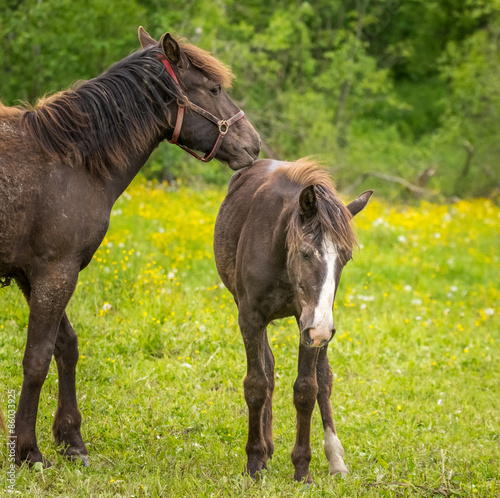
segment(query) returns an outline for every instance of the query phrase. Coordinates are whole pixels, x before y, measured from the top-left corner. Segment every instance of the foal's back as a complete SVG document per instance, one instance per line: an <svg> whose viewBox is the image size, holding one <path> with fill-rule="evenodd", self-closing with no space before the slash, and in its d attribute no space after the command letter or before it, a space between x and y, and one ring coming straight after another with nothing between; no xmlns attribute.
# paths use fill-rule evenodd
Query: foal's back
<svg viewBox="0 0 500 498"><path fill-rule="evenodd" d="M215 228L214 241L215 260L219 274L223 282L233 295L237 298L236 283L236 274L240 253L250 244L256 245L255 252L260 253L269 249L271 245L273 236L277 235L280 230L285 236L285 230L279 224L288 200L298 188L286 176L280 174L279 169L287 167L290 163L267 159L263 159L255 162L251 167L239 171L232 177L228 189L228 193L220 208ZM254 270L259 271L259 267Z"/></svg>

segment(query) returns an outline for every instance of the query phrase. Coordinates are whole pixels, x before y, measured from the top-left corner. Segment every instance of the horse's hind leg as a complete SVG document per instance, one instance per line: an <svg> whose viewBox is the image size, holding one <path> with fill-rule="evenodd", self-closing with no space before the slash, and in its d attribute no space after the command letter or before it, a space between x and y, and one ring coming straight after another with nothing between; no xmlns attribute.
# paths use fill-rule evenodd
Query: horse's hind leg
<svg viewBox="0 0 500 498"><path fill-rule="evenodd" d="M324 430L324 437L325 435L324 446L325 454L329 462L329 470L331 475L339 473L346 474L348 471L343 460L344 450L335 430L332 414L330 399L332 388L332 375L328 359L327 352L328 345L320 350L317 365L317 374L318 392L317 399L321 414Z"/></svg>
<svg viewBox="0 0 500 498"><path fill-rule="evenodd" d="M313 482L309 472L309 465L311 458L310 436L311 418L318 392L318 386L316 378L316 368L318 353L318 349L299 345L299 358L298 375L294 387L294 404L297 411L297 426L296 441L292 453L292 462L295 468L294 479L298 481L305 479L308 483Z"/></svg>
<svg viewBox="0 0 500 498"><path fill-rule="evenodd" d="M43 457L37 445L36 436L36 422L40 393L48 371L53 353L60 322L66 306L73 292L77 280L78 270L72 271L66 267L62 268L52 266L36 273L30 278L29 283L23 279L18 281L30 305L27 343L23 360L23 368L24 378L15 421L16 464L20 465L24 461L28 461L30 465L42 461L46 466L51 465Z"/></svg>
<svg viewBox="0 0 500 498"><path fill-rule="evenodd" d="M56 444L64 444L62 454L71 459L79 457L83 460L84 466L88 466L87 451L80 432L81 416L77 406L76 387L76 366L79 356L77 336L64 312L59 328L54 351L54 356L56 360L58 370L59 384L58 406L53 425L53 432Z"/></svg>

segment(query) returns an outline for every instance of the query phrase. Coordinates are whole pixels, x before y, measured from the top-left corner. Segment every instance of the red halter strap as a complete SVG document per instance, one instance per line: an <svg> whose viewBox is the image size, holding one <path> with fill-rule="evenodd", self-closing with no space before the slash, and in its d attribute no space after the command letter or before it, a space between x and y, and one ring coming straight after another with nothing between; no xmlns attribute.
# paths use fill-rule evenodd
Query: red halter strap
<svg viewBox="0 0 500 498"><path fill-rule="evenodd" d="M214 158L221 145L222 141L227 133L230 126L239 120L244 117L244 112L241 110L228 120L223 120L218 118L209 112L191 102L183 94L184 100L177 100L178 108L176 122L172 137L168 142L177 145L196 158L204 162L208 162ZM217 125L219 129L219 135L210 153L207 153L202 157L187 147L177 142L181 131L184 115L185 106ZM174 81L180 89L180 84L170 63L163 55L158 55L159 58Z"/></svg>

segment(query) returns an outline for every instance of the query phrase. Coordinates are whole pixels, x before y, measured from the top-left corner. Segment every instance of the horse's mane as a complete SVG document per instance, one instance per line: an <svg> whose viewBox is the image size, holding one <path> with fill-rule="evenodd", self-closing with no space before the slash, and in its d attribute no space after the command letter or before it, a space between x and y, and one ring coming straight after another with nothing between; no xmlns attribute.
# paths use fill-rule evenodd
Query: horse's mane
<svg viewBox="0 0 500 498"><path fill-rule="evenodd" d="M196 67L210 79L225 88L230 87L234 78L234 75L229 67L217 59L208 52L184 41L185 40L180 40L180 44L181 48L192 64Z"/></svg>
<svg viewBox="0 0 500 498"><path fill-rule="evenodd" d="M76 85L72 88L40 99L34 108L21 108L0 106L0 115L11 117L19 113L23 131L36 140L53 160L67 162L77 167L84 166L96 177L106 177L113 168L123 168L132 154L140 153L170 122L169 102L180 97L180 90L167 72L158 56L164 52L156 45L136 52L113 65L100 76ZM181 43L181 48L193 65L214 81L224 86L230 86L233 76L229 68L205 51L187 43Z"/></svg>
<svg viewBox="0 0 500 498"><path fill-rule="evenodd" d="M5 119L9 119L17 117L23 112L23 109L18 106L11 107L7 106L5 106L0 100L0 118Z"/></svg>
<svg viewBox="0 0 500 498"><path fill-rule="evenodd" d="M298 251L304 235L312 234L315 240L323 241L326 237L330 237L337 247L339 257L344 265L351 258L354 245L356 244L356 237L351 224L352 215L338 196L330 176L326 170L316 162L308 158L304 158L292 163L277 168L276 173L285 175L290 181L298 186L296 206L291 215L287 231L287 245L290 252ZM298 195L302 189L313 184L317 200L317 214L306 220L300 212L298 201Z"/></svg>
<svg viewBox="0 0 500 498"><path fill-rule="evenodd" d="M167 74L158 56L160 49L156 47L138 51L113 65L99 77L77 84L72 88L39 100L35 108L25 110L21 117L21 124L24 131L40 143L45 152L55 160L68 162L76 166L85 166L95 176L109 176L110 168L123 168L132 154L142 151L164 127L170 116L167 104L179 95L179 90L170 77L158 78L161 73Z"/></svg>

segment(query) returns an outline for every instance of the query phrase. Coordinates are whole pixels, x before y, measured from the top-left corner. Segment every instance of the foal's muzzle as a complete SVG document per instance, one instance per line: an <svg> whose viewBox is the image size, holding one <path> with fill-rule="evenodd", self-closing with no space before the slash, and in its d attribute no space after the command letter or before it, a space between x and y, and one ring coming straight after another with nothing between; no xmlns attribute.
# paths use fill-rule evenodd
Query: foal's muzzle
<svg viewBox="0 0 500 498"><path fill-rule="evenodd" d="M306 328L301 334L301 341L302 345L309 347L314 347L321 348L327 345L333 338L336 332L335 328L329 331L321 331L315 328Z"/></svg>

